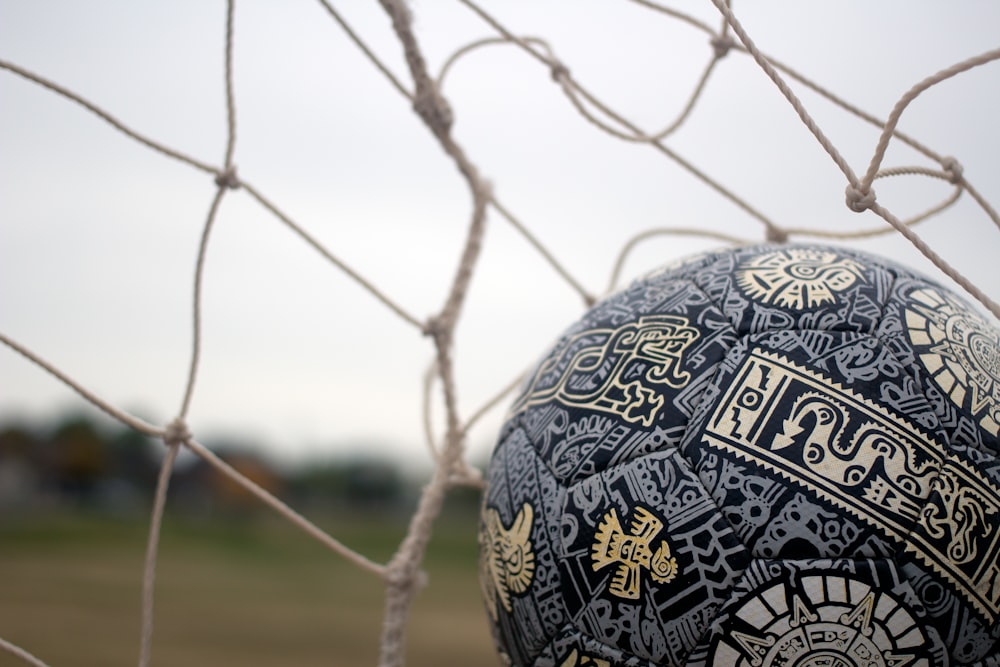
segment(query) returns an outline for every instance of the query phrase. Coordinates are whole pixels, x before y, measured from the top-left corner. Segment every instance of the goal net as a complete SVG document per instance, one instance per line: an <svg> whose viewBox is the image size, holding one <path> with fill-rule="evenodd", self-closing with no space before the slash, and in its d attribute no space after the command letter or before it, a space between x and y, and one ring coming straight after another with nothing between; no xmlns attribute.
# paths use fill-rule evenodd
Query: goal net
<svg viewBox="0 0 1000 667"><path fill-rule="evenodd" d="M37 410L69 393L136 431L162 440L166 448L150 523L141 605L140 667L150 664L156 614L155 585L160 525L177 454L185 450L206 462L341 558L385 583L381 665L402 665L409 609L424 580L421 563L445 498L454 488L483 484L474 462L486 458L510 393L539 352L584 308L631 277L689 253L727 244L820 240L871 249L952 283L983 311L1000 318L996 269L999 183L997 6L987 3L925 6L706 2L526 3L477 2L281 3L98 3L50 5L10 0L0 4L0 217L0 411ZM404 456L431 464L396 555L381 563L353 550L225 462L202 442L205 429L219 424L305 442L423 442ZM42 666L46 647L14 645L0 629L0 654ZM139 403L173 416L155 424L129 410Z"/></svg>

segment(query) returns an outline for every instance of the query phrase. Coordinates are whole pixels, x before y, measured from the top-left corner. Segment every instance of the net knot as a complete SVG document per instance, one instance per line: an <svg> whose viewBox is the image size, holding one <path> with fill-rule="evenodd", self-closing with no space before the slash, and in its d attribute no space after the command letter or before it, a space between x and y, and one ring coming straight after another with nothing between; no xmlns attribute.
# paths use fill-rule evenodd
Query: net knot
<svg viewBox="0 0 1000 667"><path fill-rule="evenodd" d="M570 71L568 67L558 60L553 60L551 63L550 73L552 80L558 83L562 83L564 79L568 79L570 75Z"/></svg>
<svg viewBox="0 0 1000 667"><path fill-rule="evenodd" d="M786 231L773 225L766 228L765 237L767 241L771 243L782 244L787 243L789 237Z"/></svg>
<svg viewBox="0 0 1000 667"><path fill-rule="evenodd" d="M428 317L422 329L424 335L430 338L437 338L447 332L447 327L442 315Z"/></svg>
<svg viewBox="0 0 1000 667"><path fill-rule="evenodd" d="M186 423L182 417L177 417L167 425L163 437L165 444L170 447L178 445L183 445L191 439L192 435Z"/></svg>
<svg viewBox="0 0 1000 667"><path fill-rule="evenodd" d="M942 168L946 174L950 183L956 185L960 184L963 179L963 167L957 160L957 159L951 156L943 157L940 163Z"/></svg>
<svg viewBox="0 0 1000 667"><path fill-rule="evenodd" d="M726 56L736 43L727 35L714 36L710 41L710 43L714 51L715 57L716 59L720 59Z"/></svg>
<svg viewBox="0 0 1000 667"><path fill-rule="evenodd" d="M234 190L240 188L240 183L237 175L235 166L230 166L224 170L217 172L214 182L219 188L226 188Z"/></svg>
<svg viewBox="0 0 1000 667"><path fill-rule="evenodd" d="M875 204L876 198L875 191L870 188L867 192L863 192L853 185L849 184L846 189L846 204L852 211L860 213L865 211Z"/></svg>
<svg viewBox="0 0 1000 667"><path fill-rule="evenodd" d="M429 578L427 573L423 570L414 568L408 566L408 561L396 559L389 563L384 572L384 580L389 587L398 591L422 590L428 583Z"/></svg>

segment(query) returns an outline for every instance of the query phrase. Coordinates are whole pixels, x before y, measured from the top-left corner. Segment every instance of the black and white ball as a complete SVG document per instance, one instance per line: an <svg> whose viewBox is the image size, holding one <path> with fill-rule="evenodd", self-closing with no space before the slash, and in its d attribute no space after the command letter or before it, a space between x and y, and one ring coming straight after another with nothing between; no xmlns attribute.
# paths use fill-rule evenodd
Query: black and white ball
<svg viewBox="0 0 1000 667"><path fill-rule="evenodd" d="M480 530L481 585L503 663L544 667L678 666L797 667L926 667L1000 664L1000 442L1000 331L958 296L909 270L851 249L808 246L760 246L705 254L653 273L595 306L566 332L530 375L504 426L490 464Z"/></svg>

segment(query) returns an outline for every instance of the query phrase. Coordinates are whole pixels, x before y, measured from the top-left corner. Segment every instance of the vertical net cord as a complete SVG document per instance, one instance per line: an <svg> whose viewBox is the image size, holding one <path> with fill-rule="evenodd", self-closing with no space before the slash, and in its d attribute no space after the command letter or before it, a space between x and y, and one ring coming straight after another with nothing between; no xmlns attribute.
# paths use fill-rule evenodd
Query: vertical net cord
<svg viewBox="0 0 1000 667"><path fill-rule="evenodd" d="M169 449L160 470L150 523L143 578L141 635L138 667L148 667L151 655L154 615L155 578L160 535L170 478L179 448L192 439L185 421L190 406L199 366L201 343L201 301L205 259L210 233L226 190L238 186L232 161L235 149L236 131L235 104L233 85L233 29L235 0L227 0L224 46L224 70L227 116L227 140L222 171L215 177L217 188L203 230L196 262L193 301L193 329L191 358L186 386L178 417L168 428L163 440Z"/></svg>
<svg viewBox="0 0 1000 667"><path fill-rule="evenodd" d="M159 472L150 523L142 585L142 614L140 636L140 645L138 663L139 667L148 667L151 655L153 627L155 578L162 519L170 478L176 458L184 440L175 440L169 444L167 452Z"/></svg>
<svg viewBox="0 0 1000 667"><path fill-rule="evenodd" d="M451 137L452 114L447 102L430 76L412 29L412 16L401 0L380 0L380 4L390 17L394 31L401 43L406 61L415 85L414 109L452 159L469 186L473 201L472 218L455 279L440 314L428 323L426 331L433 338L437 351L437 367L443 390L447 424L444 448L431 479L423 491L405 537L387 569L386 606L379 663L380 667L400 667L404 662L405 627L412 601L418 587L420 567L431 535L433 524L440 512L452 475L464 453L465 435L458 413L452 356L453 334L463 306L476 262L480 254L490 190L464 152Z"/></svg>
<svg viewBox="0 0 1000 667"><path fill-rule="evenodd" d="M236 133L235 100L233 88L233 24L235 0L228 0L227 4L224 54L225 60L224 71L227 113L227 141L224 158L223 170L216 175L217 190L212 202L201 236L196 264L193 295L192 332L192 349L187 382L179 414L181 420L187 417L195 385L200 358L201 342L201 302L205 260L211 231L214 225L219 207L227 189L236 189L239 185L232 162L235 149Z"/></svg>
<svg viewBox="0 0 1000 667"><path fill-rule="evenodd" d="M235 0L227 0L226 9L225 48L225 60L224 68L227 121L227 143L224 158L224 168L226 174L233 175L233 160L236 143L236 116L234 87L233 44ZM231 187L235 189L236 183L225 183Z"/></svg>
<svg viewBox="0 0 1000 667"><path fill-rule="evenodd" d="M594 298L581 284L527 228L490 192L490 203L529 243L558 274L579 294L586 304L593 304ZM320 3L346 34L401 95L414 104L415 95L407 90L386 65L382 62L327 0L319 0ZM458 50L450 56L443 66L436 82L426 77L432 88L440 91L445 76L453 63L466 53L486 44L509 41L505 39L488 38L479 40ZM389 303L390 307L409 321L420 327L420 323L393 304ZM543 40L527 38L527 42L536 42L544 44ZM260 201L281 217L278 212L265 201ZM386 302L380 294L376 293L377 297ZM301 235L305 235L301 230L295 229Z"/></svg>
<svg viewBox="0 0 1000 667"><path fill-rule="evenodd" d="M225 186L219 186L213 198L202 232L196 262L192 303L192 345L186 384L179 414L180 418L186 418L192 399L200 363L202 332L202 300L204 273L204 268L210 234L215 222L218 210L225 193Z"/></svg>
<svg viewBox="0 0 1000 667"><path fill-rule="evenodd" d="M200 354L201 328L200 324L202 275L209 234L226 188L225 184L220 184L213 199L200 243L195 275L192 353L187 383L179 416L167 430L164 439L170 450L162 465L158 481L155 500L152 510L143 579L142 628L138 667L148 667L149 663L154 619L154 596L155 574L160 531L169 482L178 448L191 439L185 421L193 393Z"/></svg>

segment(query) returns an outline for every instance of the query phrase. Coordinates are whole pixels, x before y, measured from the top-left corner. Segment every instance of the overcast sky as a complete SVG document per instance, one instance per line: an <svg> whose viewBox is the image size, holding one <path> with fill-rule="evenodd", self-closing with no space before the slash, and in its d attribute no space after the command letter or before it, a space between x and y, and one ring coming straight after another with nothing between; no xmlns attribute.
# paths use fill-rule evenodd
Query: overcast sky
<svg viewBox="0 0 1000 667"><path fill-rule="evenodd" d="M190 356L193 276L199 236L214 192L213 178L131 141L82 108L0 69L0 332L22 343L113 404L162 425L180 408ZM439 310L456 267L471 204L463 182L408 105L316 2L242 1L237 4L235 55L239 176L259 189L335 254L420 319ZM189 418L196 437L235 436L287 458L367 446L422 456L421 387L433 346L240 191L226 196L211 239L205 276L203 356ZM618 251L633 234L649 228L677 224L761 239L760 224L651 148L611 139L580 119L540 64L511 46L478 50L454 66L443 87L456 115L455 136L504 201L591 292L603 292ZM85 96L145 135L211 164L221 164L226 141L223 75L224 2L180 2L0 0L0 56ZM881 118L908 87L941 68L999 45L1000 4L991 1L798 3L736 0L735 9L759 47ZM844 179L764 75L742 54L732 53L719 64L691 120L666 144L783 226L853 229L883 225L873 214L851 214L844 206ZM629 2L507 2L484 3L512 32L545 37L576 78L641 128L658 131L680 112L712 53L705 34ZM468 415L533 361L582 311L581 300L503 219L491 212L485 247L455 345L461 410ZM900 128L933 149L959 158L967 178L995 205L1000 204L1000 63L965 74L921 97L905 114ZM1000 300L997 229L967 198L919 231L992 296ZM84 404L74 393L6 347L0 347L0 417L38 420ZM455 47L496 33L465 7L444 0L412 2L420 43L435 73ZM859 174L866 169L878 132L806 91L802 100ZM350 23L408 86L401 51L377 2L336 2ZM879 201L902 217L924 210L950 193L940 181L911 177L876 182ZM716 244L712 241L661 239L640 246L625 266L626 277ZM932 274L935 270L899 238L854 243ZM492 445L499 413L472 433L473 454L481 457ZM885 165L932 165L909 148L894 146ZM710 2L674 2L714 26L720 21Z"/></svg>

